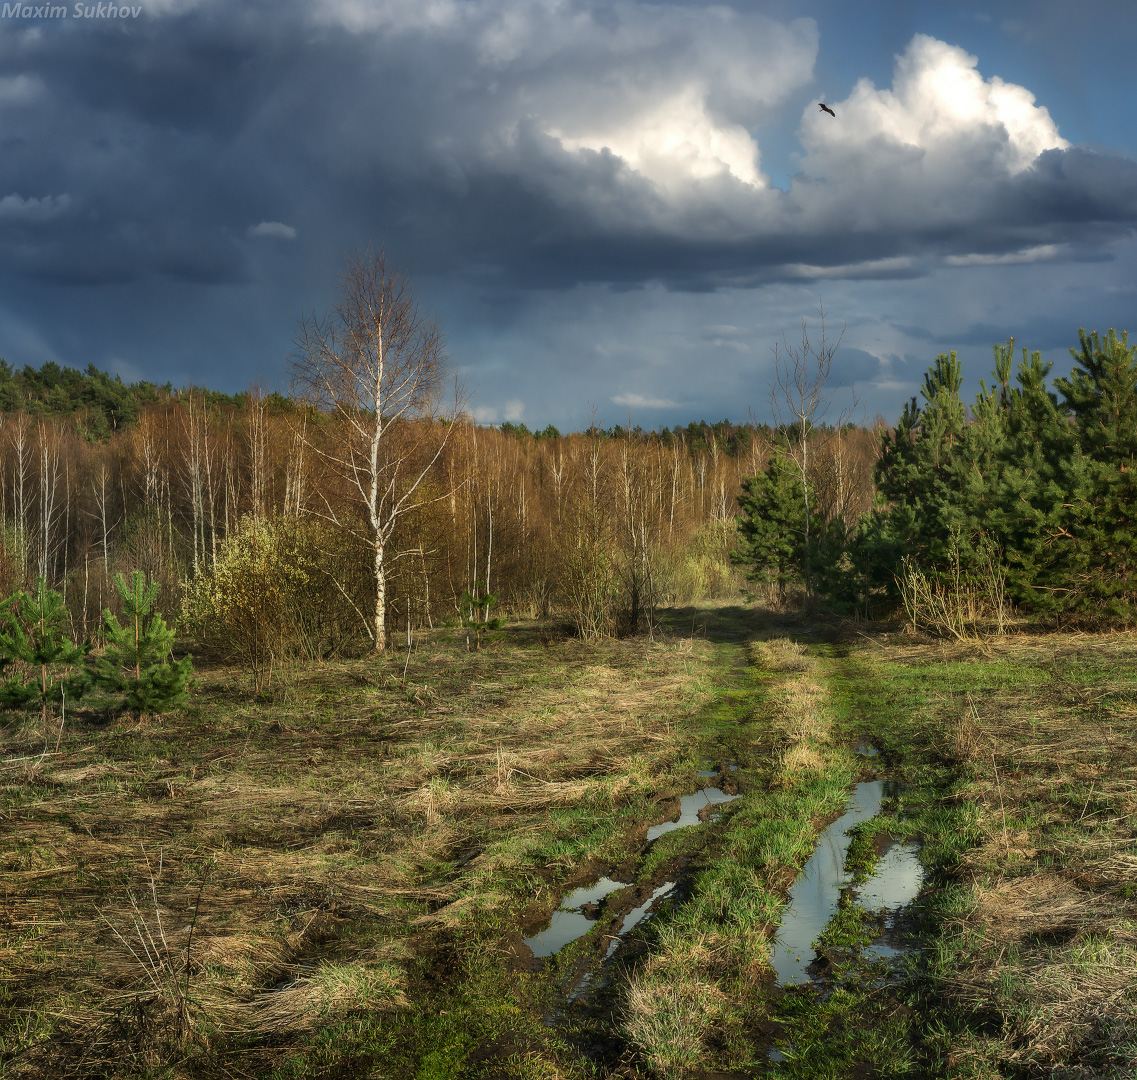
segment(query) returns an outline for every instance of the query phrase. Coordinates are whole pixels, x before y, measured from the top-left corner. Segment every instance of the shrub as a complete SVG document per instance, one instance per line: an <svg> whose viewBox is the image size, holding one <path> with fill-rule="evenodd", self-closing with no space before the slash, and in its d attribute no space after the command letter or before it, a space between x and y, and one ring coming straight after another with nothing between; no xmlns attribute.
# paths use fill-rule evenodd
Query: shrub
<svg viewBox="0 0 1137 1080"><path fill-rule="evenodd" d="M67 634L70 618L60 594L48 588L41 577L30 592L18 591L5 600L1 608L5 617L0 628L0 668L19 661L17 673L0 685L0 705L13 709L39 702L45 724L49 703L63 700L65 695L75 701L86 691L90 683L85 673L75 668L89 649L89 643L75 644Z"/></svg>
<svg viewBox="0 0 1137 1080"><path fill-rule="evenodd" d="M232 660L248 668L258 689L263 688L274 664L298 644L302 617L303 596L316 569L314 555L302 541L302 534L285 523L246 517L223 543L215 566L184 585L182 612L186 627L204 644L217 649Z"/></svg>
<svg viewBox="0 0 1137 1080"><path fill-rule="evenodd" d="M566 554L565 577L565 592L568 606L581 637L588 641L615 635L619 587L618 569L609 539L592 518L586 517L570 535Z"/></svg>
<svg viewBox="0 0 1137 1080"><path fill-rule="evenodd" d="M739 545L739 535L735 521L709 521L685 539L667 549L660 561L660 585L662 593L675 604L688 604L707 599L725 599L739 596L743 583L741 570L731 561L731 551Z"/></svg>

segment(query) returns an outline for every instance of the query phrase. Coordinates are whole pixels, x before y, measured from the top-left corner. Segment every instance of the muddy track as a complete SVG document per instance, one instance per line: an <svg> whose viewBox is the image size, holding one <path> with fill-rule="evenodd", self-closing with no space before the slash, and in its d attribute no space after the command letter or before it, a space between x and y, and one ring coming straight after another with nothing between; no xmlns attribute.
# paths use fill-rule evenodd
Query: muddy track
<svg viewBox="0 0 1137 1080"><path fill-rule="evenodd" d="M660 799L656 817L642 822L626 837L630 851L613 866L589 860L564 882L561 903L551 912L547 903L534 902L521 913L518 928L501 943L515 971L541 975L556 987L556 995L544 1020L564 1031L579 1054L611 1076L645 1076L634 1064L637 1056L622 1035L619 1023L619 984L652 948L643 931L649 921L664 911L674 911L690 899L692 878L715 851L717 838L731 811L748 792L739 775L749 762L736 759L745 743L727 730L713 761L707 761L698 778L703 786L691 794ZM706 635L730 655L719 659L725 691L739 693L748 665L744 642L753 622L748 612L739 611L740 618L716 619ZM672 846L682 831L680 849L661 858L652 858L662 837Z"/></svg>

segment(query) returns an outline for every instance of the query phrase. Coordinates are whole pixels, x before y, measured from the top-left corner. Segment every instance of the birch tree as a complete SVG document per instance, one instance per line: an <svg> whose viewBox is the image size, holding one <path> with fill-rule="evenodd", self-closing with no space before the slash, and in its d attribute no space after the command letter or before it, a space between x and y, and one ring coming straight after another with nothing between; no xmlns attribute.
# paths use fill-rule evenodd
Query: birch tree
<svg viewBox="0 0 1137 1080"><path fill-rule="evenodd" d="M815 432L826 416L831 394L827 387L832 361L844 336L844 327L835 342L827 336L824 310L819 308L820 340L810 340L807 323L803 318L800 346L795 347L784 341L784 351L776 344L774 350L775 381L770 394L773 414L786 435L786 452L796 471L804 506L803 531L803 575L807 599L812 597L810 517L814 512L811 502L811 451Z"/></svg>
<svg viewBox="0 0 1137 1080"><path fill-rule="evenodd" d="M444 336L437 322L420 308L407 275L389 264L384 252L371 250L349 258L341 278L338 302L326 314L307 314L300 319L293 356L293 384L307 402L332 419L336 438L309 441L312 447L344 482L350 496L347 513L322 491L322 515L369 543L373 565L375 597L371 635L376 654L387 649L387 581L390 558L388 551L398 519L414 507L414 498L439 457L456 423L459 404L457 393L446 424L426 423L438 418L447 375Z"/></svg>

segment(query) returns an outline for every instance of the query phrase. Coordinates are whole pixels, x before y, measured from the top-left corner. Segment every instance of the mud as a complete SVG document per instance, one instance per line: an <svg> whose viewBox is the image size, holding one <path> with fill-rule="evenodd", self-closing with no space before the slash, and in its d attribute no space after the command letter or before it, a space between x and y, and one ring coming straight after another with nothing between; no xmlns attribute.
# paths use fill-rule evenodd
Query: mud
<svg viewBox="0 0 1137 1080"><path fill-rule="evenodd" d="M537 961L555 955L571 943L596 930L598 948L604 948L603 964L611 959L630 931L649 917L659 903L674 893L687 860L680 858L658 868L651 882L631 884L640 855L659 837L677 829L699 825L716 816L721 806L742 797L731 774L738 766L732 762L722 762L717 769L700 771L700 778L716 778L720 786L706 786L691 795L661 802L660 808L670 819L646 827L641 851L606 873L593 861L579 868L568 883L570 887L550 917L546 908L533 904L522 915L522 943ZM590 981L582 978L572 996L578 998ZM518 949L509 950L521 960Z"/></svg>
<svg viewBox="0 0 1137 1080"><path fill-rule="evenodd" d="M789 903L775 939L772 961L778 987L808 983L825 974L830 965L827 957L817 955L813 944L845 900L856 904L867 912L878 913L880 936L861 954L869 958L892 960L906 952L899 920L923 887L924 870L918 856L918 844L897 842L885 834L877 838L875 846L880 857L870 877L854 887L844 866L853 826L879 814L883 800L895 796L899 786L889 781L878 779L855 785L844 814L822 832L811 856L790 888ZM877 751L865 742L872 755L858 747L857 752L871 758Z"/></svg>

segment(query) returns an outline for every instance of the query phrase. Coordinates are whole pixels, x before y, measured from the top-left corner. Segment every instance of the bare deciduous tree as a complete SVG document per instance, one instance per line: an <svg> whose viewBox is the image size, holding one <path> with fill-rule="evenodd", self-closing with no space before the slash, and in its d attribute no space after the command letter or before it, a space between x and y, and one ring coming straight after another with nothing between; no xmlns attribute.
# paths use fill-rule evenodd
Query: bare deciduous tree
<svg viewBox="0 0 1137 1080"><path fill-rule="evenodd" d="M384 252L371 250L348 259L341 279L339 300L326 315L308 314L300 320L293 357L293 384L311 405L335 420L337 438L308 442L347 486L350 509L362 511L363 535L372 552L375 594L372 636L375 652L383 652L387 645L387 548L400 517L413 508L415 495L444 448L460 408L457 389L448 422L438 425L423 422L437 419L447 376L444 337L436 321L420 310L407 275L389 265ZM357 533L353 517L324 492L319 512L342 528Z"/></svg>
<svg viewBox="0 0 1137 1080"><path fill-rule="evenodd" d="M799 477L804 503L803 572L807 598L812 596L812 578L810 564L810 520L813 510L810 499L810 449L815 430L825 419L831 394L827 387L832 360L843 338L844 327L834 343L827 337L824 307L819 307L820 337L816 342L811 340L806 319L802 320L801 341L799 346L790 346L788 341L783 341L784 350L776 343L774 347L775 381L771 391L771 406L778 425L786 428L788 454Z"/></svg>

